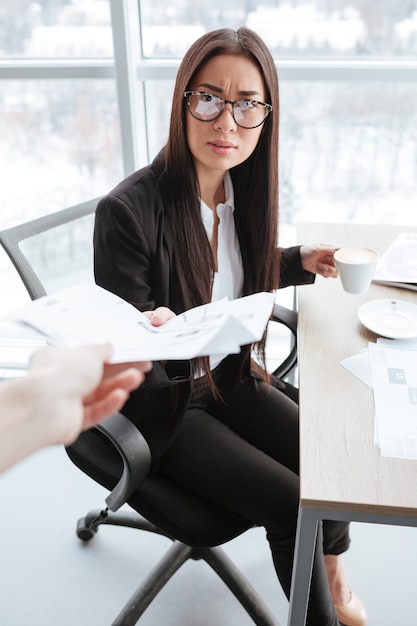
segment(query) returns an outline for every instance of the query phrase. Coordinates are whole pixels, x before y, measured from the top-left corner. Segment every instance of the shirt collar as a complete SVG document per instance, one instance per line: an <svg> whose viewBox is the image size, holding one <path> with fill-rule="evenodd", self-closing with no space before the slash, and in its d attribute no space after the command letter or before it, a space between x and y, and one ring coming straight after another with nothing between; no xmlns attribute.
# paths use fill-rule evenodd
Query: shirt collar
<svg viewBox="0 0 417 626"><path fill-rule="evenodd" d="M225 202L217 204L216 211L224 212L222 211L228 209L233 213L234 211L234 191L231 177L229 172L227 172L224 179ZM201 210L201 214L203 222L209 238L210 238L213 230L214 215L212 211L203 200L200 200Z"/></svg>

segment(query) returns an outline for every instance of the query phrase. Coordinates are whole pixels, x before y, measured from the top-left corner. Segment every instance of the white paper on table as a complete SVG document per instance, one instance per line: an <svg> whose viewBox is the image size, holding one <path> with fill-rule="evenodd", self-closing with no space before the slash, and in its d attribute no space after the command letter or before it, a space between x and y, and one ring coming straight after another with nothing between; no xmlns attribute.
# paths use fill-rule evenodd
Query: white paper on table
<svg viewBox="0 0 417 626"><path fill-rule="evenodd" d="M397 235L394 240L383 254L379 260L374 275L373 280L377 282L409 283L411 287L416 288L417 274L417 233L404 232Z"/></svg>
<svg viewBox="0 0 417 626"><path fill-rule="evenodd" d="M394 347L400 349L406 349L417 350L417 338L405 339L389 339L380 337L376 340L378 345L382 345L386 347Z"/></svg>
<svg viewBox="0 0 417 626"><path fill-rule="evenodd" d="M8 320L34 329L50 343L61 346L74 346L89 343L111 342L115 348L112 362L128 362L144 360L187 359L219 353L238 353L241 346L260 340L270 317L276 294L263 292L231 301L226 299L191 309L176 317L160 327L153 327L146 316L124 300L94 284L82 283L63 291L37 299L28 306L8 314Z"/></svg>
<svg viewBox="0 0 417 626"><path fill-rule="evenodd" d="M383 456L410 459L417 459L417 351L370 343L369 349L374 391L376 440Z"/></svg>
<svg viewBox="0 0 417 626"><path fill-rule="evenodd" d="M372 373L368 349L366 348L355 355L346 358L340 362L341 365L369 387L372 388L373 384Z"/></svg>
<svg viewBox="0 0 417 626"><path fill-rule="evenodd" d="M369 387L373 389L373 383L372 372L368 348L365 348L355 355L346 358L340 362L341 365ZM379 337L377 340L377 344L392 348L417 350L417 338L409 339L390 339Z"/></svg>

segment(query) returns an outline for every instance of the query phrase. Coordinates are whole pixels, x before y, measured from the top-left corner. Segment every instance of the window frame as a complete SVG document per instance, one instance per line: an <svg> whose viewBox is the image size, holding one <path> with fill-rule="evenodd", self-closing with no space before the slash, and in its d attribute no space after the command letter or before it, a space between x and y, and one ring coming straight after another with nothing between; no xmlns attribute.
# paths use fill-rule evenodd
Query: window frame
<svg viewBox="0 0 417 626"><path fill-rule="evenodd" d="M110 0L111 22L114 51L114 58L102 59L20 59L16 60L0 59L0 80L53 79L102 79L115 80L117 89L124 175L127 175L150 161L146 108L145 85L148 81L165 80L174 80L180 63L180 59L145 59L141 53L141 18L137 0ZM330 60L276 60L281 85L287 81L354 82L403 82L417 83L417 60ZM135 23L136 27L132 37L132 27Z"/></svg>

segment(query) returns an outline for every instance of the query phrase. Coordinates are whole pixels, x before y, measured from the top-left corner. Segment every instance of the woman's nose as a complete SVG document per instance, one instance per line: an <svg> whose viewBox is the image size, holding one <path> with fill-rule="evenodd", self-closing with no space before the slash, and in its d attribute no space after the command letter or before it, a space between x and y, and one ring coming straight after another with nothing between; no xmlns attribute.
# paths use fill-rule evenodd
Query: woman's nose
<svg viewBox="0 0 417 626"><path fill-rule="evenodd" d="M226 132L231 132L236 131L237 127L236 121L235 121L233 113L233 105L227 102L221 114L215 121L215 127Z"/></svg>

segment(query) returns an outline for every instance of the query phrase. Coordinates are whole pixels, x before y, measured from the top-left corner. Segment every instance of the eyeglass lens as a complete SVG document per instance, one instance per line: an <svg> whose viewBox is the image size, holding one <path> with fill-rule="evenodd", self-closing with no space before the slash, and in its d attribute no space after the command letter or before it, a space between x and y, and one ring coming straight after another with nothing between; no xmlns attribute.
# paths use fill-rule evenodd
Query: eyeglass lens
<svg viewBox="0 0 417 626"><path fill-rule="evenodd" d="M226 104L224 100L216 95L201 93L195 94L187 94L187 98L192 115L197 119L204 121L211 121L219 117ZM249 128L255 127L261 124L264 120L269 111L264 105L251 100L242 100L237 102L233 106L233 117L238 125Z"/></svg>

